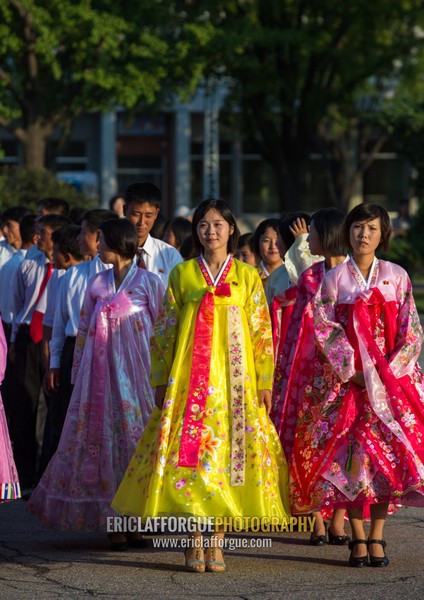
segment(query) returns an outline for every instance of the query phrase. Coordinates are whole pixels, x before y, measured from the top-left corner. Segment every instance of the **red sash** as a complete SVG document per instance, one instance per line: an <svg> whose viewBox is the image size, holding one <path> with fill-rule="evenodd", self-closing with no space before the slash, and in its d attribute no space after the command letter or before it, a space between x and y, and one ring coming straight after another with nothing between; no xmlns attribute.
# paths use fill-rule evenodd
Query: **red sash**
<svg viewBox="0 0 424 600"><path fill-rule="evenodd" d="M212 280L201 257L198 257L198 264L208 286L216 290L207 290L200 304L196 318L192 359L192 363L187 401L182 433L179 457L179 466L188 467L197 467L199 451L203 427L203 419L208 393L212 348L212 341L214 321L214 296L231 296L231 287L225 280L233 262L231 256L216 285Z"/></svg>

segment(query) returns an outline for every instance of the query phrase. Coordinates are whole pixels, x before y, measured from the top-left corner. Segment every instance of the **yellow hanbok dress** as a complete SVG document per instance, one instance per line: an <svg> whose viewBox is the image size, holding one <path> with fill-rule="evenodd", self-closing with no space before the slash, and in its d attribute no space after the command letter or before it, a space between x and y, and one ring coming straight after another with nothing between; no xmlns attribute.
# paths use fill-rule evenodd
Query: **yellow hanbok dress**
<svg viewBox="0 0 424 600"><path fill-rule="evenodd" d="M264 408L259 406L257 391L262 389L271 390L274 366L271 325L262 283L256 269L229 256L220 275L214 283L202 258L189 260L176 266L170 274L168 287L152 341L152 386L168 384L162 411L155 410L143 434L112 504L119 513L144 518L162 516L211 517L271 517L283 520L289 516L287 464L275 429Z"/></svg>

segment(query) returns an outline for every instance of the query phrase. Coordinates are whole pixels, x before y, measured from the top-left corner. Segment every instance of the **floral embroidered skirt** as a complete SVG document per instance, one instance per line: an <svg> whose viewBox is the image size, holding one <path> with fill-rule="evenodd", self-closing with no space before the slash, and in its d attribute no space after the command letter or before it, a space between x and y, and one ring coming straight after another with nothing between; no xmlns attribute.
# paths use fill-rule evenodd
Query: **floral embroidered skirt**
<svg viewBox="0 0 424 600"><path fill-rule="evenodd" d="M186 403L167 398L163 410L155 410L144 432L113 502L113 507L122 514L139 516L143 518L170 515L204 517L273 517L281 520L290 515L288 500L288 469L277 434L264 408L258 408L256 399L246 403L245 424L245 467L242 485L231 485L231 422L227 402L216 393L210 398L204 416L197 467L179 467L179 452Z"/></svg>
<svg viewBox="0 0 424 600"><path fill-rule="evenodd" d="M306 389L296 428L294 447L290 463L290 492L291 506L294 513L307 513L312 510L342 508L348 509L386 502L396 505L424 506L424 480L417 465L422 465L424 454L422 443L424 436L424 389L422 372L417 368L413 374L398 380L402 393L392 404L395 417L409 429L407 444L388 428L374 411L367 391L351 383L342 383L334 373L329 364L317 356L315 360L315 373Z"/></svg>

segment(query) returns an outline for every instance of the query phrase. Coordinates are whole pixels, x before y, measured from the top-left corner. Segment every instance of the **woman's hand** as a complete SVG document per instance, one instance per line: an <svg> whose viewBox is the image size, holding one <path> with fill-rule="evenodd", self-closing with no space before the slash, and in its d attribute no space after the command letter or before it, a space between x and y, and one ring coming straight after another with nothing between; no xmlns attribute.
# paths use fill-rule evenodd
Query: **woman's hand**
<svg viewBox="0 0 424 600"><path fill-rule="evenodd" d="M289 229L292 234L295 238L300 235L303 234L308 234L309 232L309 227L308 227L304 218L297 218L289 227Z"/></svg>
<svg viewBox="0 0 424 600"><path fill-rule="evenodd" d="M157 386L155 390L155 403L157 407L161 410L162 410L164 400L166 393L167 385L165 384L163 385Z"/></svg>
<svg viewBox="0 0 424 600"><path fill-rule="evenodd" d="M260 407L265 406L267 414L269 415L271 411L272 407L272 398L271 391L269 390L260 390L258 391L259 401L259 405Z"/></svg>
<svg viewBox="0 0 424 600"><path fill-rule="evenodd" d="M349 380L360 387L364 388L365 386L365 381L363 372L359 371L357 371Z"/></svg>

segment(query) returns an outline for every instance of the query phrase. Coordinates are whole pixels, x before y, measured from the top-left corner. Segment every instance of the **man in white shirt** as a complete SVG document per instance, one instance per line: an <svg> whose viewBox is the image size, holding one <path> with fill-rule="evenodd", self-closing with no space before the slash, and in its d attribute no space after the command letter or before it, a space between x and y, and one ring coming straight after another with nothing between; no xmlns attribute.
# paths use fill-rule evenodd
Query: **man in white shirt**
<svg viewBox="0 0 424 600"><path fill-rule="evenodd" d="M0 271L0 312L8 344L10 340L13 306L12 292L11 285L15 273L18 266L25 256L27 249L35 243L35 215L30 215L30 211L24 207L17 207L5 210L1 218L4 218L2 229L5 236L4 243L0 245L1 264ZM21 223L23 219L29 220L29 227L25 232L27 238L24 246L21 231Z"/></svg>
<svg viewBox="0 0 424 600"><path fill-rule="evenodd" d="M162 241L150 236L150 232L160 211L161 199L161 192L155 185L148 182L135 182L127 187L125 194L125 202L124 209L125 217L136 226L139 247L137 263L141 268L145 268L159 276L166 289L169 275L174 266L183 261L182 257L176 249Z"/></svg>
<svg viewBox="0 0 424 600"><path fill-rule="evenodd" d="M84 258L80 251L79 236L82 228L74 224L70 224L53 232L52 236L53 246L53 255L55 270L46 287L47 297L43 321L43 343L46 347L46 368L49 369L49 345L52 335L52 330L61 286L65 273L72 267L82 263ZM46 389L47 395L47 414L44 432L42 450L38 468L37 477L40 478L57 448L66 414L67 406L63 406L62 397L60 389L55 392L50 389ZM45 380L45 388L48 387Z"/></svg>
<svg viewBox="0 0 424 600"><path fill-rule="evenodd" d="M10 339L12 324L15 312L12 291L14 279L19 266L26 256L28 249L32 247L36 242L37 237L36 228L36 216L30 214L23 217L19 224L22 245L4 265L0 268L0 312L7 341L9 344ZM1 386L1 390L3 402L8 422L10 422L12 399L12 366L8 355L6 369L3 382Z"/></svg>
<svg viewBox="0 0 424 600"><path fill-rule="evenodd" d="M17 206L5 210L2 214L2 225L1 227L4 238L0 243L0 269L13 256L16 251L20 249L22 243L19 226L20 222L24 216L30 214L30 210L22 206Z"/></svg>
<svg viewBox="0 0 424 600"><path fill-rule="evenodd" d="M37 451L36 428L38 407L43 377L41 354L42 340L42 319L37 310L37 306L52 272L53 246L51 237L53 232L60 227L69 223L69 219L59 215L47 215L37 220L39 238L37 243L40 253L32 259L25 258L17 269L13 287L15 315L12 327L10 357L13 364L13 399L11 433L13 443L15 460L22 489L31 488L35 481L35 474Z"/></svg>

